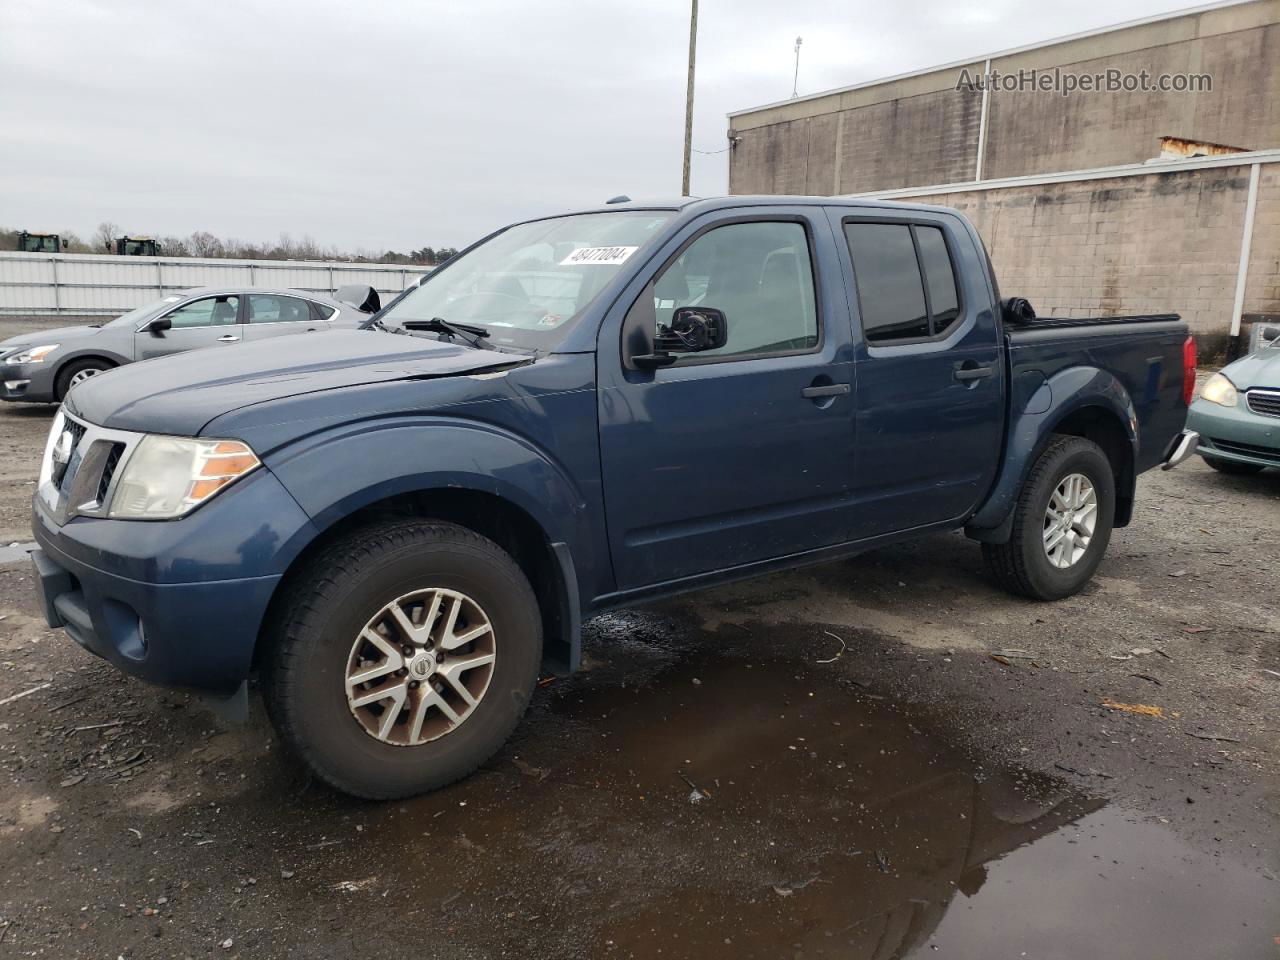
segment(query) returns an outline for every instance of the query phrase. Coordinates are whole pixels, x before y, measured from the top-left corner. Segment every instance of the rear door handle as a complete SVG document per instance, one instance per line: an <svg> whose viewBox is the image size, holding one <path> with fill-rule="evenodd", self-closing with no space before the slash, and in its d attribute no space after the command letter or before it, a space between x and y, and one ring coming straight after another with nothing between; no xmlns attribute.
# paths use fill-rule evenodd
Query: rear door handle
<svg viewBox="0 0 1280 960"><path fill-rule="evenodd" d="M972 365L957 366L953 373L954 380L963 382L974 381L991 377L994 371L992 365L981 365L973 364L971 360L965 362Z"/></svg>
<svg viewBox="0 0 1280 960"><path fill-rule="evenodd" d="M237 336L228 334L218 338L218 342L228 343L237 342L241 339Z"/></svg>
<svg viewBox="0 0 1280 960"><path fill-rule="evenodd" d="M802 389L801 396L807 399L813 399L850 394L851 389L849 384L830 384L811 386Z"/></svg>

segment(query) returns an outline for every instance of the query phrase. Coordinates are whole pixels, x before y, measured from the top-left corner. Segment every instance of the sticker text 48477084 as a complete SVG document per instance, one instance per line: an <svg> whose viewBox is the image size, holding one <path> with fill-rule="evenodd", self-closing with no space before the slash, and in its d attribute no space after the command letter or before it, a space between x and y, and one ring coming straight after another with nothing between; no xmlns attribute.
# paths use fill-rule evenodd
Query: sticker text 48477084
<svg viewBox="0 0 1280 960"><path fill-rule="evenodd" d="M575 248L561 261L559 265L575 265L584 264L607 265L618 265L623 263L639 248L636 246L603 246Z"/></svg>

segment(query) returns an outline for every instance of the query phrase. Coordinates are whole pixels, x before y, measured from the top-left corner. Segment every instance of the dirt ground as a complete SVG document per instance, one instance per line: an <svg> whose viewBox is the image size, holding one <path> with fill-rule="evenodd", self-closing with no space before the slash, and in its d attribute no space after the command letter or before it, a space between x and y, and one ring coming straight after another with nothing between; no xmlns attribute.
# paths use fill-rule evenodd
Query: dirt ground
<svg viewBox="0 0 1280 960"><path fill-rule="evenodd" d="M52 410L9 405L0 417L0 957L791 957L1280 958L1280 470L1243 478L1218 476L1196 459L1173 472L1144 475L1134 524L1116 534L1098 578L1082 596L1047 605L1008 598L985 579L977 546L952 534L600 618L586 625L586 670L543 686L511 743L465 783L406 803L358 803L315 784L279 746L257 707L247 728L223 729L197 700L126 679L38 619L21 544L29 540L29 500ZM1157 707L1157 717L1105 705Z"/></svg>

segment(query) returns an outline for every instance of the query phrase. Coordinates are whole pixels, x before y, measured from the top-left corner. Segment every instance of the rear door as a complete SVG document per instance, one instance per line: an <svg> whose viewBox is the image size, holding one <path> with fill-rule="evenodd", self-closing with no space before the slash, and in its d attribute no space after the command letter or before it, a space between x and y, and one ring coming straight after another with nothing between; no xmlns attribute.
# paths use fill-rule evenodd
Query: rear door
<svg viewBox="0 0 1280 960"><path fill-rule="evenodd" d="M883 217L883 210L830 209L831 218L842 239L860 342L856 346L857 471L854 483L859 539L962 518L975 509L993 482L1002 452L1005 388L997 319L982 252L959 217L921 212L898 217Z"/></svg>
<svg viewBox="0 0 1280 960"><path fill-rule="evenodd" d="M234 295L216 295L190 301L163 315L171 321L171 328L156 335L145 328L135 334L135 357L139 360L178 353L205 347L229 345L241 341L242 335L239 315L242 297Z"/></svg>
<svg viewBox="0 0 1280 960"><path fill-rule="evenodd" d="M627 317L604 325L598 347L600 440L609 537L619 589L631 589L794 553L846 540L849 483L853 475L852 361L847 303L835 245L820 207L768 207L757 214L736 210L696 220L668 242L646 287L613 307ZM729 337L725 347L697 354L682 354L674 365L653 370L628 369L618 333L667 322L679 306L703 306L724 311Z"/></svg>
<svg viewBox="0 0 1280 960"><path fill-rule="evenodd" d="M331 317L336 311L299 297L277 294L263 294L251 293L246 296L248 306L245 329L246 339L259 340L273 337L323 331L332 328Z"/></svg>

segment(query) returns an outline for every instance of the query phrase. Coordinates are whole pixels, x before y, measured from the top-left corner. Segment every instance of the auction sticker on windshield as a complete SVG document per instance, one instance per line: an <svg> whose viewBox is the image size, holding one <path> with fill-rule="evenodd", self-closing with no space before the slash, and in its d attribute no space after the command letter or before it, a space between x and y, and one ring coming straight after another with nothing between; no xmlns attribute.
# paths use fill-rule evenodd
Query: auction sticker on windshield
<svg viewBox="0 0 1280 960"><path fill-rule="evenodd" d="M596 264L609 265L618 265L623 263L639 248L636 246L603 246L599 247L586 247L574 248L558 265Z"/></svg>

